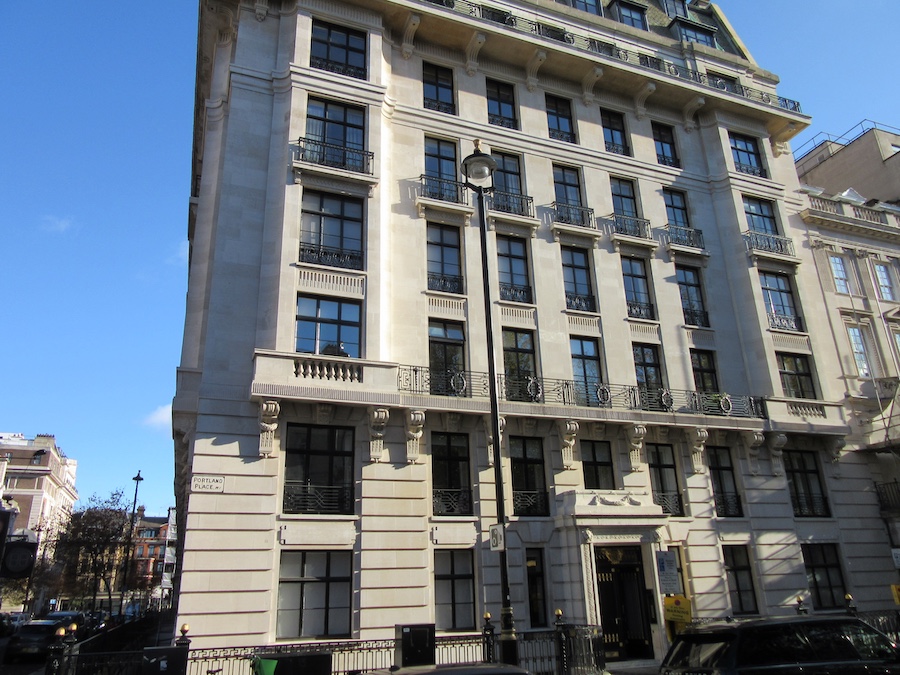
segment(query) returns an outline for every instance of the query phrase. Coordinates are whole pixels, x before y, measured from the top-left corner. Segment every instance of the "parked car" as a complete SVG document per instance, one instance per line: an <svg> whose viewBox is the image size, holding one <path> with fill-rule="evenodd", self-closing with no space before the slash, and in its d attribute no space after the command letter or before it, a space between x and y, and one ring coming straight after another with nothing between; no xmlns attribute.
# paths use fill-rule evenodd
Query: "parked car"
<svg viewBox="0 0 900 675"><path fill-rule="evenodd" d="M65 626L64 622L44 619L45 620L33 620L26 623L14 634L9 638L4 655L4 662L8 663L18 658L46 658L49 652L49 647L57 640L56 630Z"/></svg>
<svg viewBox="0 0 900 675"><path fill-rule="evenodd" d="M689 628L678 634L659 668L660 675L696 675L704 673L719 675L823 675L827 674L860 675L867 673L900 674L900 651L888 637L862 621L848 616L794 616L750 620L717 622Z"/></svg>
<svg viewBox="0 0 900 675"><path fill-rule="evenodd" d="M85 613L77 610L71 610L67 611L57 611L49 613L44 619L61 622L67 628L73 624L77 625L76 636L79 639L86 637L90 631L87 617Z"/></svg>

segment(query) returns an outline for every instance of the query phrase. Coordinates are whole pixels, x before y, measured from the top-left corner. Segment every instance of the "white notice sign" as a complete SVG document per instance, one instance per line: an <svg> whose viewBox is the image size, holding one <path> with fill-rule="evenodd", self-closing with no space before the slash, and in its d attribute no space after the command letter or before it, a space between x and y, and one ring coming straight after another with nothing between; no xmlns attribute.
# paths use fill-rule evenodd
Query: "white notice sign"
<svg viewBox="0 0 900 675"><path fill-rule="evenodd" d="M200 492L223 493L225 486L225 481L224 476L204 476L194 475L191 481L191 492L195 493Z"/></svg>
<svg viewBox="0 0 900 675"><path fill-rule="evenodd" d="M657 551L656 556L660 588L659 592L663 594L677 594L681 593L680 582L678 575L676 551Z"/></svg>

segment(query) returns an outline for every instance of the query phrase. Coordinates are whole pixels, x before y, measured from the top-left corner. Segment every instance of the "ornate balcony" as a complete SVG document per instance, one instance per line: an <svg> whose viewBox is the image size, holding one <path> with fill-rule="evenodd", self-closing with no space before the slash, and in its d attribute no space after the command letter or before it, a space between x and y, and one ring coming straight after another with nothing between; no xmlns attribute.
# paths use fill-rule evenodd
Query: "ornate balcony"
<svg viewBox="0 0 900 675"><path fill-rule="evenodd" d="M533 198L526 195L497 191L490 194L489 207L492 210L525 217L534 218Z"/></svg>
<svg viewBox="0 0 900 675"><path fill-rule="evenodd" d="M550 207L555 211L554 218L555 222L572 225L590 228L594 228L593 209L577 205L558 202L553 202Z"/></svg>
<svg viewBox="0 0 900 675"><path fill-rule="evenodd" d="M341 61L335 61L320 57L310 56L310 67L331 72L363 80L367 79L366 68L350 65Z"/></svg>
<svg viewBox="0 0 900 675"><path fill-rule="evenodd" d="M645 219L617 214L611 216L614 233L644 239L651 239L650 230L651 226L650 221Z"/></svg>
<svg viewBox="0 0 900 675"><path fill-rule="evenodd" d="M301 243L299 261L303 262L345 269L363 270L363 256L361 251L334 248Z"/></svg>
<svg viewBox="0 0 900 675"><path fill-rule="evenodd" d="M472 490L465 488L460 489L442 488L434 488L432 492L433 496L433 514L436 516L465 516L473 514L473 509Z"/></svg>
<svg viewBox="0 0 900 675"><path fill-rule="evenodd" d="M701 249L705 248L702 231L698 229L673 225L667 225L668 236L670 244Z"/></svg>
<svg viewBox="0 0 900 675"><path fill-rule="evenodd" d="M660 506L665 514L676 516L684 516L683 500L679 492L665 492L653 490L653 499L654 503Z"/></svg>
<svg viewBox="0 0 900 675"><path fill-rule="evenodd" d="M439 178L432 176L420 175L421 187L420 197L457 204L468 204L468 199L467 190L463 183L457 181Z"/></svg>
<svg viewBox="0 0 900 675"><path fill-rule="evenodd" d="M398 370L398 390L422 394L469 398L474 396L487 398L489 394L488 380L488 374L469 371L439 370L433 370L427 367L401 366Z"/></svg>
<svg viewBox="0 0 900 675"><path fill-rule="evenodd" d="M687 325L697 326L706 328L710 327L710 323L708 313L704 310L688 308L684 307L683 312L684 320Z"/></svg>
<svg viewBox="0 0 900 675"><path fill-rule="evenodd" d="M743 515L741 499L740 495L736 493L715 493L714 496L716 515L720 517L742 517Z"/></svg>
<svg viewBox="0 0 900 675"><path fill-rule="evenodd" d="M354 149L314 139L300 138L298 142L298 160L322 166L342 169L362 174L372 175L373 167L374 153L359 149Z"/></svg>
<svg viewBox="0 0 900 675"><path fill-rule="evenodd" d="M768 315L768 322L771 329L782 330L796 332L803 332L803 322L801 317L797 315L790 315L770 312Z"/></svg>
<svg viewBox="0 0 900 675"><path fill-rule="evenodd" d="M464 281L462 276L448 275L433 273L428 273L428 290L445 292L449 293L460 294L464 294Z"/></svg>
<svg viewBox="0 0 900 675"><path fill-rule="evenodd" d="M782 236L749 230L744 233L746 243L749 251L772 253L779 255L794 257L794 249L792 240Z"/></svg>
<svg viewBox="0 0 900 675"><path fill-rule="evenodd" d="M585 294L580 294L566 291L565 296L567 309L588 312L596 312L596 302L593 295Z"/></svg>
<svg viewBox="0 0 900 675"><path fill-rule="evenodd" d="M549 516L549 504L548 493L545 491L533 491L513 490L513 497L514 515L521 516Z"/></svg>
<svg viewBox="0 0 900 675"><path fill-rule="evenodd" d="M655 320L655 309L653 303L635 301L633 300L626 300L628 315L631 318L635 318L651 320Z"/></svg>
<svg viewBox="0 0 900 675"><path fill-rule="evenodd" d="M501 283L499 284L500 298L502 300L511 302L531 304L533 301L532 288L528 286Z"/></svg>
<svg viewBox="0 0 900 675"><path fill-rule="evenodd" d="M296 481L286 481L284 487L283 512L290 514L337 514L352 515L354 511L352 483L340 485L318 486Z"/></svg>
<svg viewBox="0 0 900 675"><path fill-rule="evenodd" d="M766 178L767 174L763 167L753 164L735 163L735 167L738 172L759 177Z"/></svg>
<svg viewBox="0 0 900 675"><path fill-rule="evenodd" d="M830 517L830 512L825 495L792 494L791 499L794 515L796 517Z"/></svg>

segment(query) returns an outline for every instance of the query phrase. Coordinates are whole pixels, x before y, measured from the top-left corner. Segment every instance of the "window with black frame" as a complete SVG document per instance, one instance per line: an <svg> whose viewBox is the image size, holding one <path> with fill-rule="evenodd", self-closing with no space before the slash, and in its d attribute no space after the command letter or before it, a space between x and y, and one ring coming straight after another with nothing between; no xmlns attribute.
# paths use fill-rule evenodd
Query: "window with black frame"
<svg viewBox="0 0 900 675"><path fill-rule="evenodd" d="M545 94L545 99L546 111L548 120L549 134L551 139L574 143L576 142L576 137L573 120L570 100L549 94Z"/></svg>
<svg viewBox="0 0 900 675"><path fill-rule="evenodd" d="M673 127L659 123L653 121L652 130L658 163L675 168L680 168L680 161L676 150L674 130Z"/></svg>
<svg viewBox="0 0 900 675"><path fill-rule="evenodd" d="M297 303L297 322L296 351L302 353L359 358L361 353L361 304L356 301L335 298L300 294Z"/></svg>
<svg viewBox="0 0 900 675"><path fill-rule="evenodd" d="M276 624L276 638L329 638L349 637L351 633L352 589L352 551L297 551L283 550L280 558Z"/></svg>
<svg viewBox="0 0 900 675"><path fill-rule="evenodd" d="M571 246L562 246L561 251L566 309L590 312L597 312L596 302L592 290L590 267L590 256L588 250Z"/></svg>
<svg viewBox="0 0 900 675"><path fill-rule="evenodd" d="M652 320L656 318L654 305L651 300L649 281L646 269L646 262L640 258L622 257L621 261L623 274L623 278L628 315L631 318L647 319Z"/></svg>
<svg viewBox="0 0 900 675"><path fill-rule="evenodd" d="M577 405L588 406L607 406L609 401L607 396L605 401L601 392L602 378L601 363L597 338L570 336L570 345L574 382L574 401Z"/></svg>
<svg viewBox="0 0 900 675"><path fill-rule="evenodd" d="M369 154L365 150L365 112L363 108L311 97L308 101L307 111L306 136L301 141L301 160L317 164L362 173L371 173Z"/></svg>
<svg viewBox="0 0 900 675"><path fill-rule="evenodd" d="M538 402L543 400L542 384L537 377L536 360L536 354L533 331L527 330L504 328L502 334L504 369L504 387L506 400L515 401Z"/></svg>
<svg viewBox="0 0 900 675"><path fill-rule="evenodd" d="M491 154L493 158L498 164L492 175L494 189L490 195L490 209L521 216L532 217L533 211L531 199L524 194L521 164L520 156L498 151Z"/></svg>
<svg viewBox="0 0 900 675"><path fill-rule="evenodd" d="M526 548L525 559L528 593L530 628L542 628L548 625L543 554L543 549L537 548Z"/></svg>
<svg viewBox="0 0 900 675"><path fill-rule="evenodd" d="M685 324L703 327L710 327L709 315L705 308L700 272L698 268L676 264L676 279L679 289Z"/></svg>
<svg viewBox="0 0 900 675"><path fill-rule="evenodd" d="M601 122L603 130L605 146L606 151L611 153L630 156L631 153L626 134L624 115L617 112L601 109Z"/></svg>
<svg viewBox="0 0 900 675"><path fill-rule="evenodd" d="M717 517L743 517L741 498L737 486L735 470L730 449L722 446L706 446L707 459L710 471L710 479L712 484L716 513Z"/></svg>
<svg viewBox="0 0 900 675"><path fill-rule="evenodd" d="M829 543L812 544L801 544L801 549L814 611L815 610L845 609L846 605L845 597L846 589L841 564L841 559L837 544Z"/></svg>
<svg viewBox="0 0 900 675"><path fill-rule="evenodd" d="M438 432L433 432L431 438L433 512L435 516L472 515L473 511L468 438L467 434Z"/></svg>
<svg viewBox="0 0 900 675"><path fill-rule="evenodd" d="M803 321L797 310L791 280L787 275L779 273L760 270L759 274L761 287L768 317L769 327L774 329L798 332L803 331Z"/></svg>
<svg viewBox="0 0 900 675"><path fill-rule="evenodd" d="M758 139L748 136L732 132L729 135L733 158L736 170L740 172L765 178L767 177L758 143Z"/></svg>
<svg viewBox="0 0 900 675"><path fill-rule="evenodd" d="M431 137L425 137L425 172L423 178L423 197L454 203L467 203L465 190L459 180L459 166L457 160L457 147L455 142Z"/></svg>
<svg viewBox="0 0 900 675"><path fill-rule="evenodd" d="M439 319L429 319L429 393L437 395L468 397L472 395L465 364L465 337L463 324Z"/></svg>
<svg viewBox="0 0 900 675"><path fill-rule="evenodd" d="M354 511L353 476L353 444L354 434L352 428L296 424L288 424L285 441L285 462L283 512L287 514L329 514L352 515Z"/></svg>
<svg viewBox="0 0 900 675"><path fill-rule="evenodd" d="M758 610L753 581L753 572L747 545L723 545L722 547L731 607L733 616L758 614Z"/></svg>
<svg viewBox="0 0 900 675"><path fill-rule="evenodd" d="M813 399L817 397L812 374L812 370L809 357L803 354L776 353L777 363L784 396L792 398Z"/></svg>
<svg viewBox="0 0 900 675"><path fill-rule="evenodd" d="M690 358L695 389L696 392L714 393L719 391L715 358L715 353L709 350L693 349L690 349Z"/></svg>
<svg viewBox="0 0 900 675"><path fill-rule="evenodd" d="M654 503L662 507L662 512L669 515L684 516L683 502L679 486L674 447L667 444L647 443L648 464Z"/></svg>
<svg viewBox="0 0 900 675"><path fill-rule="evenodd" d="M453 71L449 68L423 62L423 94L424 108L454 115L456 114Z"/></svg>
<svg viewBox="0 0 900 675"><path fill-rule="evenodd" d="M515 98L515 87L510 84L487 78L486 85L486 94L488 110L488 120L490 124L512 129L519 129L517 114Z"/></svg>
<svg viewBox="0 0 900 675"><path fill-rule="evenodd" d="M451 631L470 630L475 629L475 572L473 551L469 549L435 549L434 556L435 630Z"/></svg>
<svg viewBox="0 0 900 675"><path fill-rule="evenodd" d="M785 474L795 517L829 517L830 513L822 482L820 470L816 453L812 451L804 451L792 449L784 449L783 456Z"/></svg>
<svg viewBox="0 0 900 675"><path fill-rule="evenodd" d="M310 67L333 72L363 80L367 79L366 37L365 33L316 20L313 20L310 50Z"/></svg>
<svg viewBox="0 0 900 675"><path fill-rule="evenodd" d="M611 446L608 441L588 440L582 440L580 444L582 456L582 466L585 490L616 490Z"/></svg>
<svg viewBox="0 0 900 675"><path fill-rule="evenodd" d="M532 438L511 436L509 440L509 448L512 472L514 514L518 516L549 516L549 505L545 474L542 442L541 438Z"/></svg>
<svg viewBox="0 0 900 675"><path fill-rule="evenodd" d="M522 303L533 303L532 290L529 281L528 261L526 244L524 239L505 235L498 235L496 239L498 254L498 267L500 296L501 300Z"/></svg>
<svg viewBox="0 0 900 675"><path fill-rule="evenodd" d="M429 290L460 294L464 294L464 280L462 274L460 231L459 227L455 226L428 222L427 227L427 281Z"/></svg>
<svg viewBox="0 0 900 675"><path fill-rule="evenodd" d="M311 190L304 190L302 201L300 244L300 261L340 268L359 270L363 270L363 219L364 203L362 199Z"/></svg>

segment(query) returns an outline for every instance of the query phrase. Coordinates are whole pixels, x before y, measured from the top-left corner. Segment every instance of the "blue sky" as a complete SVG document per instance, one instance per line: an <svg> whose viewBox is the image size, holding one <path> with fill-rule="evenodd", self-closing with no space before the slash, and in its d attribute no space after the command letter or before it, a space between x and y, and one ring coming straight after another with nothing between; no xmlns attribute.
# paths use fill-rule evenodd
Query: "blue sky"
<svg viewBox="0 0 900 675"><path fill-rule="evenodd" d="M170 0L155 4L94 7L68 2L28 4L27 9L5 9L0 25L0 90L7 92L0 108L0 365L0 432L53 433L65 453L79 462L77 487L83 499L122 488L130 502L135 487L131 479L139 469L143 475L138 501L159 516L173 503L173 452L168 416L180 354L186 286L186 235L190 174L197 1ZM795 148L819 131L841 135L865 118L900 128L900 93L889 75L897 54L896 28L900 6L893 0L826 0L720 0L722 8L760 66L781 76L780 95L799 101L814 125L795 140Z"/></svg>

